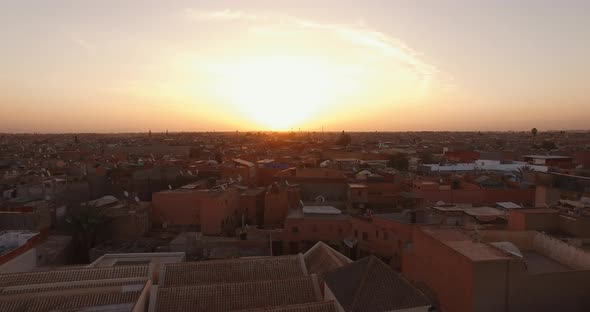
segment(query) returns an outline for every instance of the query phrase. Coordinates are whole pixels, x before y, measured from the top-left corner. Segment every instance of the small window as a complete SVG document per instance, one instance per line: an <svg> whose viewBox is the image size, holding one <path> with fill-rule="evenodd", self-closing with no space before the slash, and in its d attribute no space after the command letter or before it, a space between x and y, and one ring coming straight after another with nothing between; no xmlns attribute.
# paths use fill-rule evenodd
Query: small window
<svg viewBox="0 0 590 312"><path fill-rule="evenodd" d="M292 227L292 233L298 233L298 227Z"/></svg>
<svg viewBox="0 0 590 312"><path fill-rule="evenodd" d="M388 240L388 232L384 232L383 237L384 240Z"/></svg>
<svg viewBox="0 0 590 312"><path fill-rule="evenodd" d="M368 234L365 232L363 232L362 235L362 239L365 241L369 240L368 239Z"/></svg>
<svg viewBox="0 0 590 312"><path fill-rule="evenodd" d="M317 225L314 224L312 227L312 232L315 232L313 233L317 232Z"/></svg>
<svg viewBox="0 0 590 312"><path fill-rule="evenodd" d="M378 230L374 233L376 233L376 237L378 240L379 236L379 231Z"/></svg>
<svg viewBox="0 0 590 312"><path fill-rule="evenodd" d="M358 231L356 230L355 229L354 234L355 238L358 238Z"/></svg>

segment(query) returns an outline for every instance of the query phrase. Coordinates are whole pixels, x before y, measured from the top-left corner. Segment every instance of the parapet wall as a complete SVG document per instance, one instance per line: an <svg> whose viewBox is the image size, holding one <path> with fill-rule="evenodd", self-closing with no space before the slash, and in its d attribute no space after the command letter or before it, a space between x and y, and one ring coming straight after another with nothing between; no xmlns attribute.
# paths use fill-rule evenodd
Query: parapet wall
<svg viewBox="0 0 590 312"><path fill-rule="evenodd" d="M590 270L590 254L574 246L568 244L560 240L538 232L533 239L533 246L535 251L570 267L575 270Z"/></svg>

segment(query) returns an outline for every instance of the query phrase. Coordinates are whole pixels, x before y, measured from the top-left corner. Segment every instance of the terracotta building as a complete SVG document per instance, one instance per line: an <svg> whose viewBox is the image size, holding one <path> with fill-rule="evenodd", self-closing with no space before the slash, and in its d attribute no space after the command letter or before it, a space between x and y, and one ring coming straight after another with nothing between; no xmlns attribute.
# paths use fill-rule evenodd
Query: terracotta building
<svg viewBox="0 0 590 312"><path fill-rule="evenodd" d="M280 183L276 183L276 182L270 185L265 195L264 214L264 228L272 229L273 228L283 228L284 222L290 210L295 209L301 205L300 202L298 186Z"/></svg>
<svg viewBox="0 0 590 312"><path fill-rule="evenodd" d="M204 235L218 235L228 232L232 232L236 224L240 222L238 214L239 191L235 188L222 186L214 189L193 189L189 187L183 187L178 189L159 192L153 194L152 209L152 224L157 227L162 227L199 228Z"/></svg>
<svg viewBox="0 0 590 312"><path fill-rule="evenodd" d="M590 255L581 250L560 241L536 232L488 231L469 233L455 229L425 227L414 229L412 242L404 247L403 274L415 283L422 285L427 295L433 297L443 311L586 311L590 300Z"/></svg>

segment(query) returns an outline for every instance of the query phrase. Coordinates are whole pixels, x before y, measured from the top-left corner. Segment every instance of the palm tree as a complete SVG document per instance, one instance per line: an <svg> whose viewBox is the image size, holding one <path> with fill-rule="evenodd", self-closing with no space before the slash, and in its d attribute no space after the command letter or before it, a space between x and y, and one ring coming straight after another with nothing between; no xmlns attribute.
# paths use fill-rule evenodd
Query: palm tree
<svg viewBox="0 0 590 312"><path fill-rule="evenodd" d="M533 141L534 141L538 132L537 128L533 128L532 127L531 132L533 136Z"/></svg>
<svg viewBox="0 0 590 312"><path fill-rule="evenodd" d="M523 182L526 180L526 176L534 171L532 168L527 165L520 167L516 170L512 171L513 174L515 178L516 182L522 183Z"/></svg>

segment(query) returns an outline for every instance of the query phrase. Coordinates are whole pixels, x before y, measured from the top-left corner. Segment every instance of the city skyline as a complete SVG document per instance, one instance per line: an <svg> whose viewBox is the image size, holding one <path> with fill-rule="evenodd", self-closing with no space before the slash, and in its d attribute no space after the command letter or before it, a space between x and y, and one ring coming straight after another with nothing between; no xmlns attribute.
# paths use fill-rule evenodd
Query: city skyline
<svg viewBox="0 0 590 312"><path fill-rule="evenodd" d="M369 1L365 2L261 1L176 1L172 3L130 1L123 4L108 1L92 3L11 1L0 4L0 34L5 40L1 43L0 76L0 132L98 132L227 131L271 130L336 131L369 131L470 130L475 131L572 129L585 130L590 112L589 97L585 90L585 75L590 67L590 33L590 22L586 17L590 4L583 1L567 1L556 7L551 1L534 1L474 3L466 1Z"/></svg>

